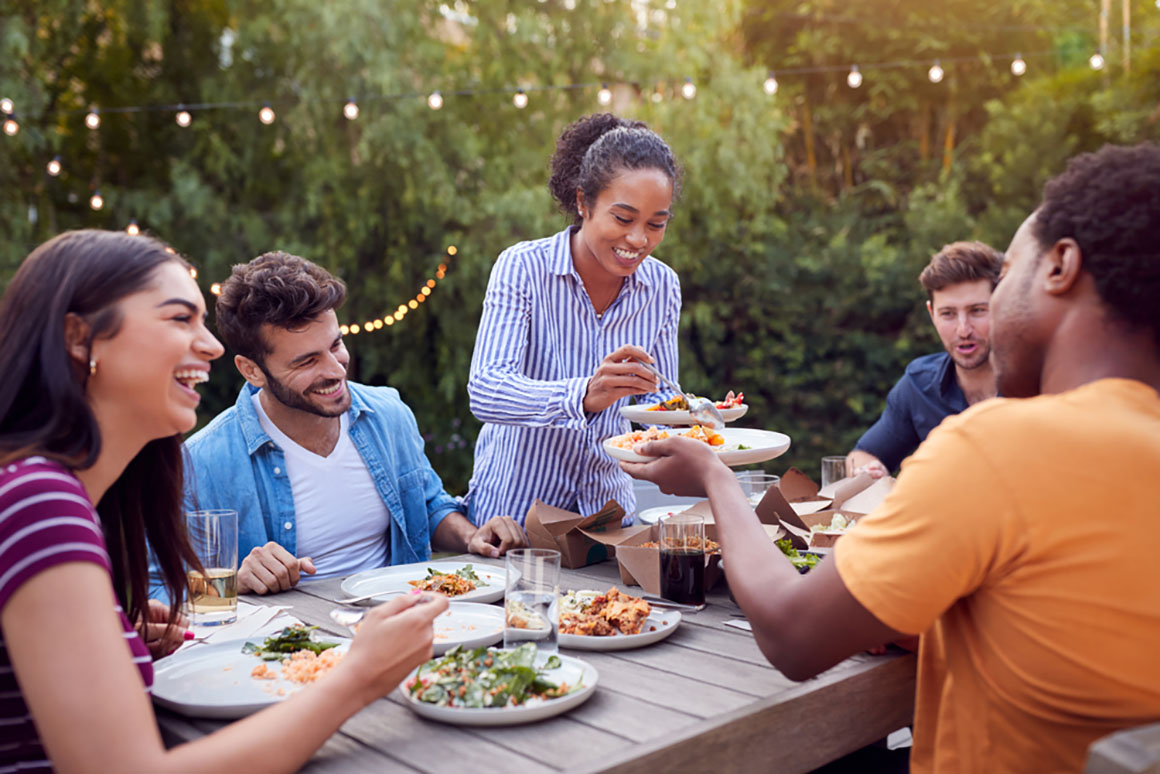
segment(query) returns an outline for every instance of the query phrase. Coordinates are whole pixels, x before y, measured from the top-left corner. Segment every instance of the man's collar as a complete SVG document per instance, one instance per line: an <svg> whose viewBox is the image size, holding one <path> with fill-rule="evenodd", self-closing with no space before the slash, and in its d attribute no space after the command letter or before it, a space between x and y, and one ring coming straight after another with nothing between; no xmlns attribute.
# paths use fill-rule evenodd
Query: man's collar
<svg viewBox="0 0 1160 774"><path fill-rule="evenodd" d="M239 418L241 432L246 443L247 453L252 455L271 439L262 426L253 402L253 396L260 390L247 382L242 387L235 405ZM348 411L349 423L352 427L363 413L374 413L374 409L364 399L358 390L353 389L353 384L347 379L346 386L351 395L351 405Z"/></svg>

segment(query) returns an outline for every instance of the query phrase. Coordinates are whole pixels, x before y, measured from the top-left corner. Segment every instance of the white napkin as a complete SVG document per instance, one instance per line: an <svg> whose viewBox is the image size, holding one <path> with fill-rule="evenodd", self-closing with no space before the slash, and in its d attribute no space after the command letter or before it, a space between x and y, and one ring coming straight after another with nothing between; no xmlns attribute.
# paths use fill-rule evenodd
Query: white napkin
<svg viewBox="0 0 1160 774"><path fill-rule="evenodd" d="M731 619L724 622L724 625L752 633L752 627L749 621L745 619Z"/></svg>
<svg viewBox="0 0 1160 774"><path fill-rule="evenodd" d="M271 606L255 605L239 600L237 608L237 619L234 623L212 626L191 626L190 631L194 632L195 638L179 647L178 652L197 646L202 643L215 643L224 641L268 636L277 633L287 626L302 622L286 612L292 606Z"/></svg>

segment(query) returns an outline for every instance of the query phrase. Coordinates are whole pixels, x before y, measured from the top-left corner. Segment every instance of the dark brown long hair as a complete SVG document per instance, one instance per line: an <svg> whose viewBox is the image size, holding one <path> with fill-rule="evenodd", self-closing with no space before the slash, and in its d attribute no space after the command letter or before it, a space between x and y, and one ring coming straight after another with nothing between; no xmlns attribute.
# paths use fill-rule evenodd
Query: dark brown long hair
<svg viewBox="0 0 1160 774"><path fill-rule="evenodd" d="M72 313L89 325L88 342L115 337L123 321L118 301L149 286L158 267L167 262L187 263L155 239L118 232L86 230L63 233L35 249L23 262L0 300L0 449L0 462L37 454L57 460L73 470L90 468L97 460L102 446L100 429L85 397L89 368L71 356L66 347L65 320ZM140 451L97 504L111 560L115 592L130 621L144 618L148 599L148 541L156 554L163 581L172 601L171 621L185 591L185 562L198 566L185 532L182 497L182 447L180 435L153 440Z"/></svg>

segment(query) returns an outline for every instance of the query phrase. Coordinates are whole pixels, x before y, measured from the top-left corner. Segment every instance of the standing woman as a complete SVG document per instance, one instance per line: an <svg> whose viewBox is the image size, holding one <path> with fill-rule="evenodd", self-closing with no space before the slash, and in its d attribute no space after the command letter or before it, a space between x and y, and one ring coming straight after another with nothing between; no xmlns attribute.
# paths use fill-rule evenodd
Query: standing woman
<svg viewBox="0 0 1160 774"><path fill-rule="evenodd" d="M679 167L666 143L643 124L606 113L581 118L563 131L551 161L549 190L573 224L554 236L516 244L503 252L493 268L485 297L468 386L472 413L485 424L477 440L474 473L466 499L469 515L479 525L496 516L509 515L522 523L534 499L589 516L613 498L630 512L636 507L631 481L601 449L602 440L630 429L618 410L632 396L648 395L651 401L659 400L657 379L634 358L646 360L675 382L677 373L677 340L681 298L677 273L650 255L664 237L681 177Z"/></svg>
<svg viewBox="0 0 1160 774"><path fill-rule="evenodd" d="M148 620L146 538L154 548L171 599L182 599L185 564L198 565L185 534L182 510L181 434L194 427L199 397L193 387L208 379L209 363L224 351L204 325L205 303L186 263L152 238L117 232L75 231L55 237L27 256L0 302L0 495L0 770L217 771L294 771L351 715L395 685L431 652L432 618L447 606L443 600L415 607L412 600L384 604L367 616L347 656L327 677L276 706L191 743L166 751L159 735L148 694L153 678L152 659L130 622ZM176 624L176 608L163 617Z"/></svg>

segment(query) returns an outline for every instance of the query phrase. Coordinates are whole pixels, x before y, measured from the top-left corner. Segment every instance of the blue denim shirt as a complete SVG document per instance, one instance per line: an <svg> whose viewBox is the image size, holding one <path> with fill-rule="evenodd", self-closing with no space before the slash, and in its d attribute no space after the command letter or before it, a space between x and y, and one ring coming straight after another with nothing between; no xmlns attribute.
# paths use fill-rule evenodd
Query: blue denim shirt
<svg viewBox="0 0 1160 774"><path fill-rule="evenodd" d="M891 471L896 470L904 459L912 454L927 436L946 416L963 412L968 405L956 378L952 360L948 353L942 352L917 358L909 363L903 375L888 394L885 410L875 424L862 435L854 448L874 455Z"/></svg>
<svg viewBox="0 0 1160 774"><path fill-rule="evenodd" d="M246 383L234 406L223 412L186 442L185 509L232 509L238 512L238 563L254 548L273 540L297 556L297 529L293 496L282 449L264 432L251 399L257 389ZM389 550L391 565L417 562L429 559L431 537L445 516L461 509L457 500L444 491L441 480L427 460L415 417L392 387L368 387L348 381L352 402L348 413L350 437L366 465L379 494L390 513ZM153 598L167 599L154 566L151 562L150 593ZM334 518L342 518L342 503L336 503Z"/></svg>

